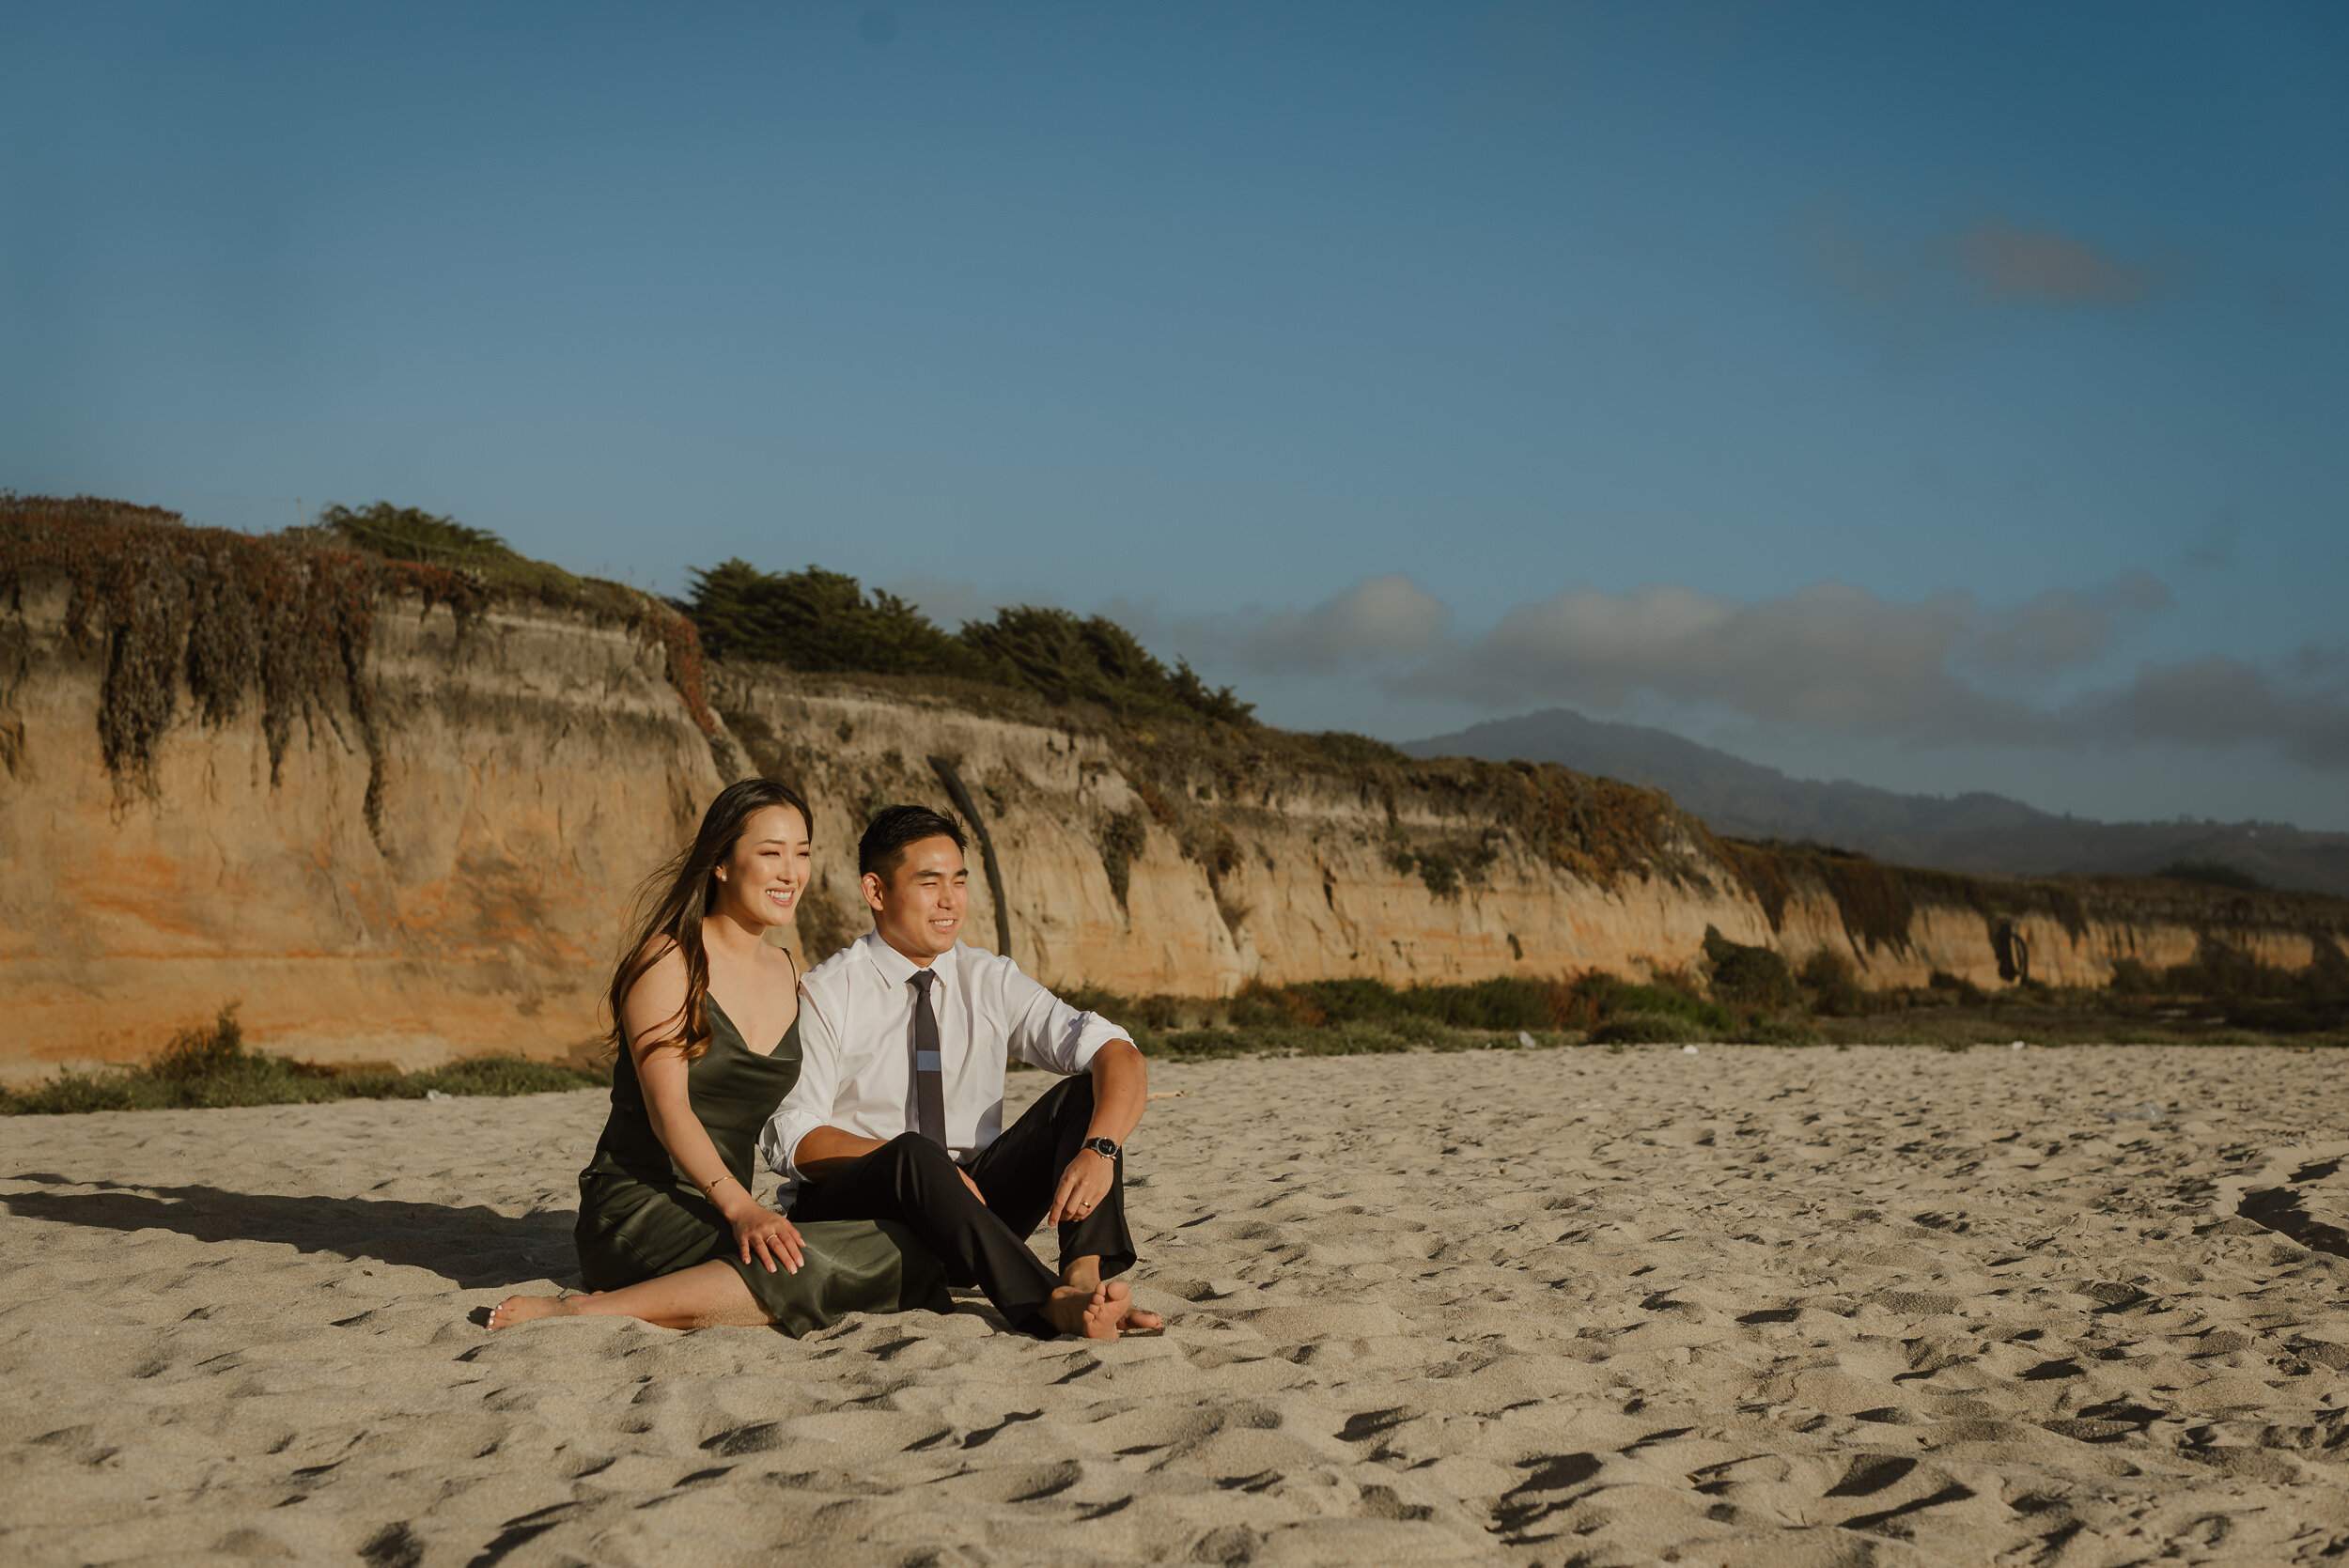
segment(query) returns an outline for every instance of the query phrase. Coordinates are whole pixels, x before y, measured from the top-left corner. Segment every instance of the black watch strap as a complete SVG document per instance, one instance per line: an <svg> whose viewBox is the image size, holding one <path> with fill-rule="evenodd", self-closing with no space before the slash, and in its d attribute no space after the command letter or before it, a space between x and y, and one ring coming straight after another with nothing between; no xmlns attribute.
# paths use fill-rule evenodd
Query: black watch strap
<svg viewBox="0 0 2349 1568"><path fill-rule="evenodd" d="M1113 1161L1120 1157L1120 1147L1115 1141L1106 1137L1096 1137L1085 1140L1080 1148L1091 1150Z"/></svg>

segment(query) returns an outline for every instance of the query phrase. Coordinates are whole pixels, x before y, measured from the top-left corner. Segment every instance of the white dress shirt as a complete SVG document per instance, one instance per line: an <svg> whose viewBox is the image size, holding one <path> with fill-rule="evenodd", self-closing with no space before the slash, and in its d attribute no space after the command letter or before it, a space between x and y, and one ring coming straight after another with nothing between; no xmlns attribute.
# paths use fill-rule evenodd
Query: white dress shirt
<svg viewBox="0 0 2349 1568"><path fill-rule="evenodd" d="M802 1139L824 1125L884 1141L914 1127L916 1116L911 1055L915 964L870 932L804 976L799 1025L802 1066L797 1082L760 1134L760 1156L785 1180L781 1202L786 1205L804 1177L791 1159ZM1002 1133L1004 1075L1010 1055L1058 1075L1085 1071L1102 1044L1130 1036L1114 1023L1063 1002L1006 958L960 943L934 960L930 999L939 1028L948 1147L957 1161L966 1163Z"/></svg>

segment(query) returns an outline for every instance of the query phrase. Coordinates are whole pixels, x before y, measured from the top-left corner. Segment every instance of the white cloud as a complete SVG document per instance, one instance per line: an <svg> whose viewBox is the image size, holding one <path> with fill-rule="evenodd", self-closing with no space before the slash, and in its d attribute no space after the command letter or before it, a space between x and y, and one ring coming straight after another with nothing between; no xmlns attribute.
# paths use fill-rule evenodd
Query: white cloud
<svg viewBox="0 0 2349 1568"><path fill-rule="evenodd" d="M1481 635L1455 636L1449 608L1406 576L1369 578L1310 608L1252 609L1214 616L1164 615L1147 602L1114 600L1099 607L1167 659L1183 656L1219 679L1315 680L1336 682L1432 713L1461 703L1488 711L1562 704L1601 713L1696 709L1822 740L1935 746L2041 744L2082 752L2145 744L2263 751L2322 769L2349 769L2349 644L2311 646L2269 665L2215 656L2140 667L2086 689L2136 620L2169 608L2170 591L2152 574L2131 570L2096 588L2049 590L2015 606L1989 606L1965 591L1892 600L1848 584L1826 582L1764 599L1739 600L1665 583L1615 594L1580 586L1515 608ZM949 580L908 576L892 585L947 625L1018 599Z"/></svg>
<svg viewBox="0 0 2349 1568"><path fill-rule="evenodd" d="M1580 588L1512 611L1490 633L1412 672L1399 685L1414 694L1449 694L1497 706L1517 701L1563 701L1616 711L1637 698L1727 708L1754 718L1828 733L1906 733L1921 739L1982 730L2018 739L2035 728L2029 711L1977 693L1951 673L1951 658L1978 614L1968 596L1949 593L1913 603L1893 603L1843 583L1822 583L1779 598L1741 603L1672 586L1652 586L1618 596Z"/></svg>
<svg viewBox="0 0 2349 1568"><path fill-rule="evenodd" d="M2052 303L2127 303L2143 297L2154 287L2154 273L2092 243L2046 229L2022 230L1995 218L1974 225L1955 241L1958 267L1975 286L1996 298L2031 300Z"/></svg>
<svg viewBox="0 0 2349 1568"><path fill-rule="evenodd" d="M2134 569L2103 589L2083 593L2068 589L2049 590L2011 610L1982 613L1966 629L1964 656L1987 671L2046 676L2088 662L2107 651L2115 641L2122 617L2149 614L2168 608L2173 602L2166 586L2149 573Z"/></svg>
<svg viewBox="0 0 2349 1568"><path fill-rule="evenodd" d="M1488 632L1463 640L1447 637L1444 606L1404 578L1371 579L1309 611L1255 612L1183 625L1192 657L1223 672L1275 676L1375 664L1377 683L1393 698L1470 704L1488 711L1561 703L1608 714L1656 707L1704 709L1816 737L1922 745L2051 745L2085 750L2149 743L2261 749L2323 768L2349 767L2349 647L2310 648L2272 666L2217 657L2140 667L2130 675L2084 689L2136 619L2168 608L2170 590L2151 574L2132 570L2097 588L2051 590L2015 606L1987 606L1963 591L1896 601L1835 582L1746 602L1665 583L1616 594L1578 587L1508 612Z"/></svg>
<svg viewBox="0 0 2349 1568"><path fill-rule="evenodd" d="M2025 227L1993 215L1961 228L1905 237L1863 221L1836 203L1824 203L1798 216L1797 234L1819 277L1862 305L1915 328L1921 314L1937 314L1961 306L2119 306L2141 303L2175 280L2175 263L2134 261L2094 242L2045 225Z"/></svg>
<svg viewBox="0 0 2349 1568"><path fill-rule="evenodd" d="M1445 647L1449 612L1442 602L1402 575L1364 580L1310 609L1252 607L1217 615L1167 614L1148 601L1116 598L1103 604L1102 613L1128 627L1163 658L1183 657L1234 675L1269 677L1325 675L1371 665L1390 675L1397 663L1435 657Z"/></svg>
<svg viewBox="0 0 2349 1568"><path fill-rule="evenodd" d="M2349 768L2349 662L2337 652L2329 659L2303 654L2277 670L2239 660L2214 656L2176 664L2144 666L2125 686L2087 695L2066 711L2066 729L2082 737L2110 744L2155 740L2214 747L2259 746L2319 769Z"/></svg>
<svg viewBox="0 0 2349 1568"><path fill-rule="evenodd" d="M1232 655L1247 667L1268 673L1329 671L1341 665L1430 654L1441 644L1449 613L1441 602L1403 576L1387 576L1362 582L1309 611L1283 610L1265 613L1240 629L1230 644Z"/></svg>

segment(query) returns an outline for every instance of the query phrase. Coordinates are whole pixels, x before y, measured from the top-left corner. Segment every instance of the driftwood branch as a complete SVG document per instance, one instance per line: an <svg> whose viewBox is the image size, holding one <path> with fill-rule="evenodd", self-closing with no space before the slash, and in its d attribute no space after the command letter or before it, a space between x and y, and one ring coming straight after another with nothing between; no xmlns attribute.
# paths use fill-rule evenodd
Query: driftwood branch
<svg viewBox="0 0 2349 1568"><path fill-rule="evenodd" d="M1010 916L1000 865L985 819L978 814L973 799L948 758L933 754L926 759L946 790L952 803L972 828L979 844L984 872L993 902L998 954L1010 957Z"/></svg>

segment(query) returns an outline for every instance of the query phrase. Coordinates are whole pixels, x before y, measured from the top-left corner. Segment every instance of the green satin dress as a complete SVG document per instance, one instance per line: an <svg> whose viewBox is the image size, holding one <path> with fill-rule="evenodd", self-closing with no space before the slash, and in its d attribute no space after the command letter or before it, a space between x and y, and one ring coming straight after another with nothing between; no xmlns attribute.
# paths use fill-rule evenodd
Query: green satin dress
<svg viewBox="0 0 2349 1568"><path fill-rule="evenodd" d="M592 1291L620 1288L719 1258L731 1264L778 1327L795 1338L832 1324L849 1312L950 1308L942 1270L934 1254L905 1227L890 1221L857 1220L801 1223L804 1261L797 1274L742 1263L730 1224L674 1162L653 1129L632 1058L624 1050L614 1063L609 1120L593 1157L580 1176L581 1203L575 1240L585 1282ZM713 997L706 1001L712 1044L689 1068L689 1101L730 1173L749 1190L757 1135L800 1075L801 1052L797 1019L770 1055L754 1053Z"/></svg>

